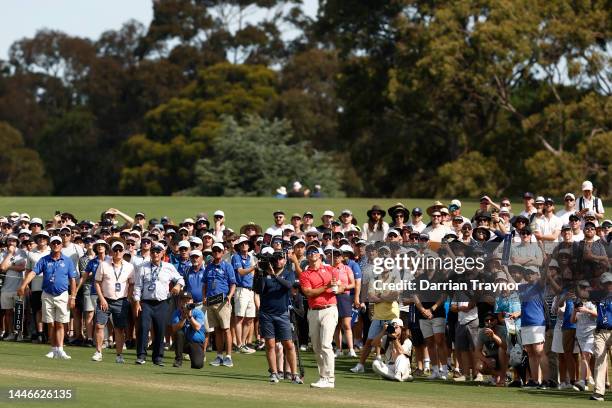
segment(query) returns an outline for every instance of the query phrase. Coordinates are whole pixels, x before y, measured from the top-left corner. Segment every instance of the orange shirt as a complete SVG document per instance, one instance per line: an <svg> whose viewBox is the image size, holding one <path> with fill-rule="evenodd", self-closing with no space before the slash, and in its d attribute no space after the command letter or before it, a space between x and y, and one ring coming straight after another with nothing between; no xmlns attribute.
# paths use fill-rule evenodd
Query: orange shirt
<svg viewBox="0 0 612 408"><path fill-rule="evenodd" d="M310 288L315 289L327 286L331 280L333 275L333 270L334 268L328 265L321 264L319 269L314 269L309 266L303 271L299 278L302 288ZM336 294L332 292L331 288L327 288L323 293L315 297L307 297L309 308L313 309L320 308L323 306L335 304L337 303Z"/></svg>

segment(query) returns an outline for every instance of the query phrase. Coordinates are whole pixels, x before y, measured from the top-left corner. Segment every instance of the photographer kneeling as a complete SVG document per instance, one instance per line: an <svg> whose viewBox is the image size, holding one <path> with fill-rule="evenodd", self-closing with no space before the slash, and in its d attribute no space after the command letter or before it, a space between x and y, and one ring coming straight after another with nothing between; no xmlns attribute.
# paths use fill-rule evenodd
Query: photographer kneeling
<svg viewBox="0 0 612 408"><path fill-rule="evenodd" d="M205 339L204 320L205 316L201 310L196 308L197 304L194 303L191 293L187 292L183 292L180 296L179 301L179 307L174 313L172 320L173 339L175 347L175 356L174 367L182 367L183 353L186 347L191 363L191 368L200 369L203 367L204 359L204 351L202 346Z"/></svg>
<svg viewBox="0 0 612 408"><path fill-rule="evenodd" d="M412 342L405 334L403 328L403 323L401 319L395 318L389 324L385 324L383 329L372 341L373 347L381 347L384 356L384 360L375 360L372 365L373 371L380 375L385 379L396 381L412 381L409 355L411 354L412 346Z"/></svg>
<svg viewBox="0 0 612 408"><path fill-rule="evenodd" d="M304 384L297 372L296 355L294 346L288 306L293 280L289 271L285 270L286 262L285 254L279 251L275 252L270 247L262 249L254 282L254 291L260 295L260 304L259 325L261 336L265 339L266 355L269 367L271 383L279 383L278 370L282 371L282 367L277 367L276 344L277 340L281 342L292 373L292 384Z"/></svg>

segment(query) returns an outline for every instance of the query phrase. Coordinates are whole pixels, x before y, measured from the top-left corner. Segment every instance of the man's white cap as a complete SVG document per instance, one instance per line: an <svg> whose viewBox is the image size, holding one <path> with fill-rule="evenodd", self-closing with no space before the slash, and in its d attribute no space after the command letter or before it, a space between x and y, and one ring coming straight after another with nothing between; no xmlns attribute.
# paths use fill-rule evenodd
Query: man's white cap
<svg viewBox="0 0 612 408"><path fill-rule="evenodd" d="M600 279L601 283L603 283L612 282L612 273L608 272L602 274Z"/></svg>
<svg viewBox="0 0 612 408"><path fill-rule="evenodd" d="M50 242L49 242L50 244L54 242L58 242L62 243L62 239L58 236L54 236L50 238Z"/></svg>
<svg viewBox="0 0 612 408"><path fill-rule="evenodd" d="M225 215L223 211L221 210L217 210L214 212L214 216L218 216L225 217Z"/></svg>
<svg viewBox="0 0 612 408"><path fill-rule="evenodd" d="M266 247L261 250L261 255L272 255L274 252L274 250L270 247Z"/></svg>
<svg viewBox="0 0 612 408"><path fill-rule="evenodd" d="M203 257L203 255L201 251L196 249L195 249L191 251L190 252L189 256L191 257L192 256L196 256Z"/></svg>
<svg viewBox="0 0 612 408"><path fill-rule="evenodd" d="M583 191L586 190L592 191L593 190L593 186L591 182L587 180L582 183L582 189Z"/></svg>
<svg viewBox="0 0 612 408"><path fill-rule="evenodd" d="M575 195L572 193L566 193L564 197L564 199L567 199L568 197L574 200L575 200Z"/></svg>
<svg viewBox="0 0 612 408"><path fill-rule="evenodd" d="M239 245L245 242L249 242L249 239L245 236L247 235L241 235L236 241L234 244L234 246L235 246Z"/></svg>
<svg viewBox="0 0 612 408"><path fill-rule="evenodd" d="M461 203L458 199L454 199L451 201L449 206L451 205L455 205L460 208L461 208Z"/></svg>
<svg viewBox="0 0 612 408"><path fill-rule="evenodd" d="M11 212L9 216L9 218L14 219L18 219L20 216L21 215L17 212Z"/></svg>
<svg viewBox="0 0 612 408"><path fill-rule="evenodd" d="M153 245L153 249L158 249L165 250L166 248L166 247L163 243L159 242L157 242Z"/></svg>
<svg viewBox="0 0 612 408"><path fill-rule="evenodd" d="M38 237L43 236L47 238L51 237L50 236L48 232L44 230L42 231L41 231L34 236L35 241Z"/></svg>
<svg viewBox="0 0 612 408"><path fill-rule="evenodd" d="M293 225L287 225L283 227L283 232L289 230L293 232L295 232L295 227L294 229Z"/></svg>
<svg viewBox="0 0 612 408"><path fill-rule="evenodd" d="M331 251L339 251L339 249L335 248L332 244L328 245L324 248L323 249L324 252Z"/></svg>
<svg viewBox="0 0 612 408"><path fill-rule="evenodd" d="M601 224L603 226L607 225L605 224L612 225L612 220L608 219L604 220Z"/></svg>
<svg viewBox="0 0 612 408"><path fill-rule="evenodd" d="M500 215L502 213L509 213L508 207L500 207L500 212L499 210Z"/></svg>
<svg viewBox="0 0 612 408"><path fill-rule="evenodd" d="M202 236L203 237L208 237L206 236L213 238L214 238L214 235L210 232L209 231L205 232Z"/></svg>
<svg viewBox="0 0 612 408"><path fill-rule="evenodd" d="M325 216L329 216L333 217L335 216L334 212L330 210L327 210L321 215Z"/></svg>
<svg viewBox="0 0 612 408"><path fill-rule="evenodd" d="M316 234L317 236L321 233L314 227L312 227L305 231L305 235L309 235Z"/></svg>
<svg viewBox="0 0 612 408"><path fill-rule="evenodd" d="M191 246L190 247L190 242L186 240L183 240L178 243L178 248L185 248L189 249Z"/></svg>
<svg viewBox="0 0 612 408"><path fill-rule="evenodd" d="M135 236L139 238L141 238L141 232L137 230L132 230L128 233L132 236Z"/></svg>
<svg viewBox="0 0 612 408"><path fill-rule="evenodd" d="M544 197L542 196L537 196L535 200L535 203L544 203L545 201Z"/></svg>
<svg viewBox="0 0 612 408"><path fill-rule="evenodd" d="M112 248L118 247L119 245L122 249L126 249L125 248L124 244L120 241L114 241L116 242L112 242L111 247Z"/></svg>
<svg viewBox="0 0 612 408"><path fill-rule="evenodd" d="M25 219L30 220L31 217L30 216L28 213L21 213L20 215L20 219Z"/></svg>
<svg viewBox="0 0 612 408"><path fill-rule="evenodd" d="M298 239L294 241L293 246L294 247L300 244L302 244L306 245L306 242L302 239Z"/></svg>
<svg viewBox="0 0 612 408"><path fill-rule="evenodd" d="M395 318L391 320L390 324L392 325L396 325L402 327L404 326L402 320L398 318Z"/></svg>
<svg viewBox="0 0 612 408"><path fill-rule="evenodd" d="M194 236L193 236L189 238L189 242L192 243L194 243L198 245L202 245L203 243L202 239L198 237Z"/></svg>
<svg viewBox="0 0 612 408"><path fill-rule="evenodd" d="M27 235L31 235L31 231L28 229L21 229L18 234L18 235L27 234Z"/></svg>
<svg viewBox="0 0 612 408"><path fill-rule="evenodd" d="M302 188L302 186L300 182L299 181L295 181L293 184L293 189L298 190Z"/></svg>
<svg viewBox="0 0 612 408"><path fill-rule="evenodd" d="M187 218L185 219L184 219L182 223L184 224L187 223L195 224L195 220L194 222L193 218Z"/></svg>
<svg viewBox="0 0 612 408"><path fill-rule="evenodd" d="M223 251L225 250L225 248L223 244L221 243L216 243L212 245L212 249L218 248L219 249Z"/></svg>
<svg viewBox="0 0 612 408"><path fill-rule="evenodd" d="M354 252L351 246L345 244L340 247L340 250L343 252L354 253Z"/></svg>

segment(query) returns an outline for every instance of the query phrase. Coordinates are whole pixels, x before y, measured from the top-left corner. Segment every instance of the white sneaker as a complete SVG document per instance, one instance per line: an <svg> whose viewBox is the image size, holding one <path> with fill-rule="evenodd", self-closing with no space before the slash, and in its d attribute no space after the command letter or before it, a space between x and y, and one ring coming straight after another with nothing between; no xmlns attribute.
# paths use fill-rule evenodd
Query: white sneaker
<svg viewBox="0 0 612 408"><path fill-rule="evenodd" d="M309 384L311 388L334 388L335 384L334 383L329 381L330 380L326 377L322 377L317 382Z"/></svg>
<svg viewBox="0 0 612 408"><path fill-rule="evenodd" d="M233 367L234 365L231 357L229 356L225 356L222 361L222 365L228 367Z"/></svg>
<svg viewBox="0 0 612 408"><path fill-rule="evenodd" d="M301 345L300 347L300 351L306 352L307 350L307 346L305 345Z"/></svg>
<svg viewBox="0 0 612 408"><path fill-rule="evenodd" d="M92 357L92 360L98 362L102 361L103 357L102 353L97 351L96 351Z"/></svg>
<svg viewBox="0 0 612 408"><path fill-rule="evenodd" d="M478 373L476 377L475 377L473 381L476 382L483 382L484 380L484 378L482 374L480 373Z"/></svg>
<svg viewBox="0 0 612 408"><path fill-rule="evenodd" d="M56 357L56 351L54 350L52 350L48 352L45 356L47 358L52 359Z"/></svg>
<svg viewBox="0 0 612 408"><path fill-rule="evenodd" d="M125 361L122 355L117 355L115 360L116 362L116 363L120 364L124 364L125 362Z"/></svg>
<svg viewBox="0 0 612 408"><path fill-rule="evenodd" d="M355 349L351 349L349 352L349 356L354 358L358 357L355 351L353 350Z"/></svg>
<svg viewBox="0 0 612 408"><path fill-rule="evenodd" d="M360 363L357 363L357 365L349 370L353 373L364 373L364 365Z"/></svg>
<svg viewBox="0 0 612 408"><path fill-rule="evenodd" d="M342 353L340 349L337 349L335 352L335 358L338 358L342 356Z"/></svg>
<svg viewBox="0 0 612 408"><path fill-rule="evenodd" d="M428 380L434 380L438 379L440 375L439 372L440 371L433 371L432 374L427 377Z"/></svg>
<svg viewBox="0 0 612 408"><path fill-rule="evenodd" d="M61 359L67 360L71 359L71 355L70 357L64 350L58 350L56 356L56 358Z"/></svg>
<svg viewBox="0 0 612 408"><path fill-rule="evenodd" d="M17 335L13 332L14 333L11 333L3 340L8 341L15 341L17 339Z"/></svg>

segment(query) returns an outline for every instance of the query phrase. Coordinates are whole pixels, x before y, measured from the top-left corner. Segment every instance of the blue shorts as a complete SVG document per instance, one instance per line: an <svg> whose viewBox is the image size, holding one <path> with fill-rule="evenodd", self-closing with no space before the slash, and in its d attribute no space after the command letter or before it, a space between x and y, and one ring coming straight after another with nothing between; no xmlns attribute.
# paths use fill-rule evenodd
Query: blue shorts
<svg viewBox="0 0 612 408"><path fill-rule="evenodd" d="M127 298L123 298L115 300L107 299L108 307L107 311L101 311L99 304L99 300L96 306L95 317L96 324L102 325L102 326L106 325L110 316L112 316L114 328L126 328L128 325L128 317L130 304Z"/></svg>
<svg viewBox="0 0 612 408"><path fill-rule="evenodd" d="M343 293L336 295L337 301L338 314L340 318L348 317L352 317L352 301L353 299L350 294Z"/></svg>
<svg viewBox="0 0 612 408"><path fill-rule="evenodd" d="M289 311L280 315L270 314L260 311L259 318L259 328L261 336L265 339L270 339L274 338L278 341L292 340L292 329L290 320Z"/></svg>

